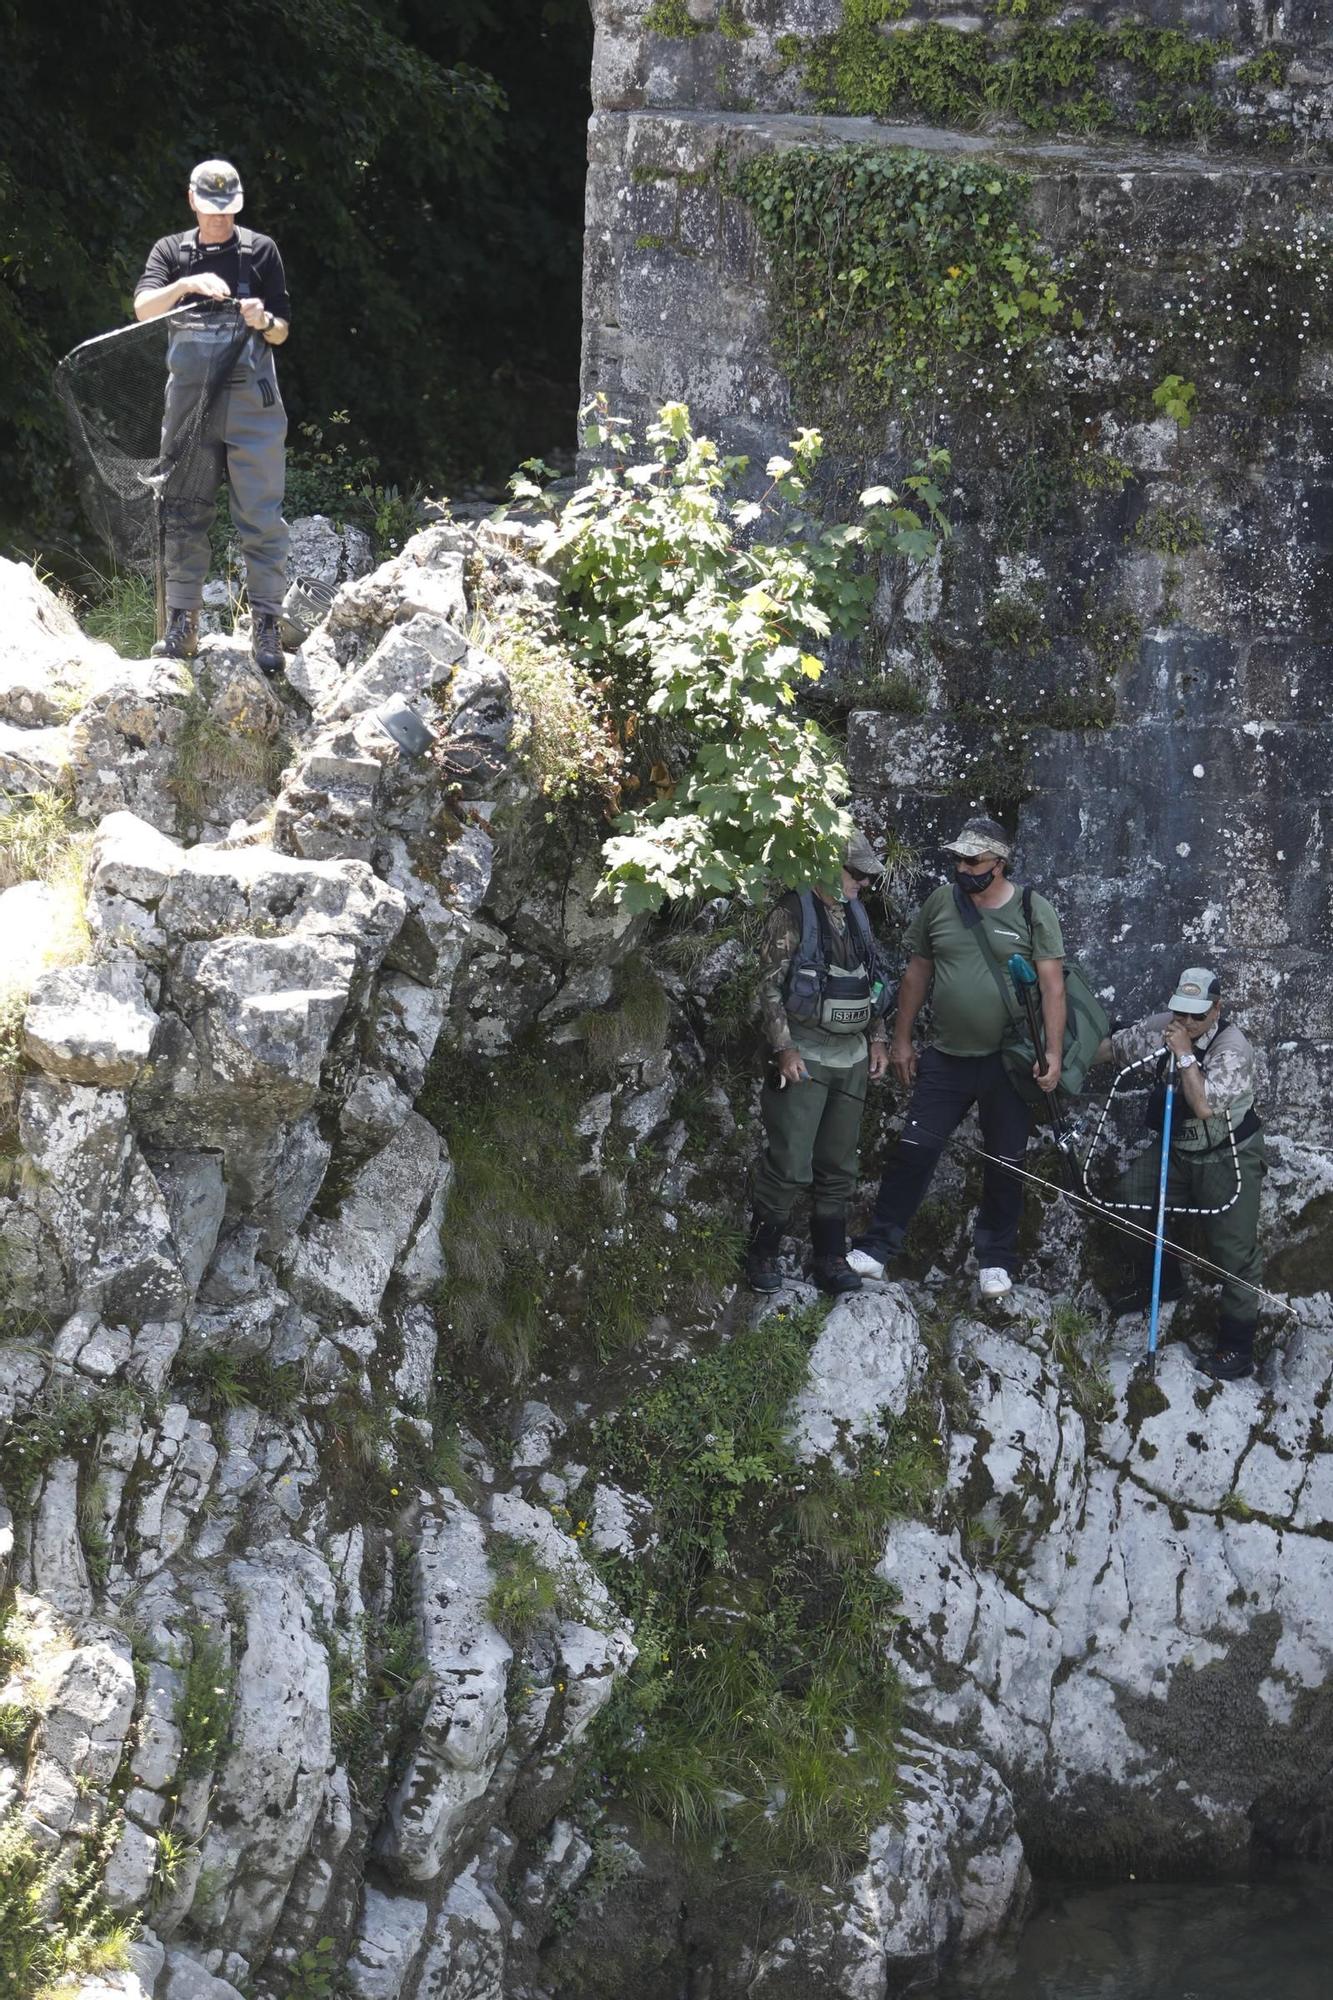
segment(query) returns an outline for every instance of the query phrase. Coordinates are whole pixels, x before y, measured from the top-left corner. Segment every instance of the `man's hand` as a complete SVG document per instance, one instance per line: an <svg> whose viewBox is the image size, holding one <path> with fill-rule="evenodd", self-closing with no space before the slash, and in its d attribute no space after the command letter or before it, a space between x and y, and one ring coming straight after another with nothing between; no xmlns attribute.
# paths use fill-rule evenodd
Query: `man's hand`
<svg viewBox="0 0 1333 2000"><path fill-rule="evenodd" d="M1048 1050L1044 1069L1040 1058L1034 1062L1032 1071L1034 1079L1042 1091L1049 1094L1055 1090L1060 1080L1062 1064L1059 1054Z"/></svg>
<svg viewBox="0 0 1333 2000"><path fill-rule="evenodd" d="M896 1081L906 1090L910 1090L915 1082L918 1063L917 1053L911 1040L895 1038L890 1045L889 1064Z"/></svg>
<svg viewBox="0 0 1333 2000"><path fill-rule="evenodd" d="M803 1060L796 1048L786 1048L778 1052L777 1059L778 1073L784 1082L790 1085L798 1084L809 1080L809 1073Z"/></svg>
<svg viewBox="0 0 1333 2000"><path fill-rule="evenodd" d="M869 1047L869 1076L871 1080L878 1080L884 1076L889 1069L890 1061L889 1044L881 1038L871 1040Z"/></svg>
<svg viewBox="0 0 1333 2000"><path fill-rule="evenodd" d="M261 299L248 298L238 301L241 314L247 326L254 330L262 330L269 317L268 310Z"/></svg>
<svg viewBox="0 0 1333 2000"><path fill-rule="evenodd" d="M1193 1052L1191 1039L1187 1027L1183 1023L1173 1020L1163 1032L1164 1045L1178 1059Z"/></svg>
<svg viewBox="0 0 1333 2000"><path fill-rule="evenodd" d="M196 275L185 277L178 281L181 297L193 293L202 297L223 300L231 297L230 286L216 273L202 272Z"/></svg>

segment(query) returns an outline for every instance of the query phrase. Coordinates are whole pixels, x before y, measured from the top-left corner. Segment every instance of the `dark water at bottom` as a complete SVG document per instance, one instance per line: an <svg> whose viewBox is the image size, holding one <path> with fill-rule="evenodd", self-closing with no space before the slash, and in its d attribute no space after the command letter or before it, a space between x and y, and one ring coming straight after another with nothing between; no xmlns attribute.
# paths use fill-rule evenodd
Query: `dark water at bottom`
<svg viewBox="0 0 1333 2000"><path fill-rule="evenodd" d="M1004 1959L956 1978L939 1990L940 2000L1333 2000L1333 1871L1292 1867L1249 1881L1207 1885L1127 1884L1102 1889L1044 1887L1029 1924Z"/></svg>

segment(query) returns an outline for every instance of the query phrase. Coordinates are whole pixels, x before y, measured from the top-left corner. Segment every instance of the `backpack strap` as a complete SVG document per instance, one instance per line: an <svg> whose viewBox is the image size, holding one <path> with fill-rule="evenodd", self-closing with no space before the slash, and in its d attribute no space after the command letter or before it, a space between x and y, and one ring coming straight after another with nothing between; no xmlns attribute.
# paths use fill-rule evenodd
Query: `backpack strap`
<svg viewBox="0 0 1333 2000"><path fill-rule="evenodd" d="M237 297L243 299L251 296L250 284L252 259L254 243L254 232L237 224L235 233L238 239L238 268Z"/></svg>
<svg viewBox="0 0 1333 2000"><path fill-rule="evenodd" d="M973 934L999 991L1009 1019L1013 1027L1024 1027L1025 1023L1005 967L1001 963L992 945L980 912L955 884L953 891L954 900L965 927ZM1032 888L1026 885L1022 890L1021 905L1031 941L1032 931Z"/></svg>
<svg viewBox="0 0 1333 2000"><path fill-rule="evenodd" d="M868 917L858 896L846 903L848 929L858 949L863 964L869 969L874 970L876 948Z"/></svg>
<svg viewBox="0 0 1333 2000"><path fill-rule="evenodd" d="M821 972L826 969L827 959L824 949L822 930L815 896L809 889L797 892L800 906L802 930L800 946L801 962L816 966Z"/></svg>

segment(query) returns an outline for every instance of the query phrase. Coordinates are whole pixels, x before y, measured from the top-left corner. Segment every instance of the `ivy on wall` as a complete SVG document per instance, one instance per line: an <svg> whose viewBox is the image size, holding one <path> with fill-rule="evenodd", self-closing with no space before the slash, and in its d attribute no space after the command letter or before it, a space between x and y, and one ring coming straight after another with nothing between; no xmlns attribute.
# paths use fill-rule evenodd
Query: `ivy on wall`
<svg viewBox="0 0 1333 2000"><path fill-rule="evenodd" d="M886 410L904 412L945 383L959 400L975 385L991 404L1013 402L1034 390L1044 375L1043 353L1053 331L1080 328L1083 316L1065 298L1050 259L1023 218L1027 179L989 163L871 145L827 149L796 148L754 159L738 168L735 179L769 251L773 338L776 358L792 384L796 403L833 441L848 442L882 426Z"/></svg>
<svg viewBox="0 0 1333 2000"><path fill-rule="evenodd" d="M821 110L887 119L910 115L965 129L1005 120L1032 131L1088 133L1117 130L1154 138L1203 139L1227 125L1267 141L1290 139L1291 126L1264 120L1263 97L1285 80L1285 59L1271 48L1222 77L1217 66L1236 53L1233 42L1132 20L1108 27L1087 19L1050 23L1045 0L999 0L991 28L969 31L937 22L906 21L907 0L845 0L843 25L829 36L780 38L779 52Z"/></svg>

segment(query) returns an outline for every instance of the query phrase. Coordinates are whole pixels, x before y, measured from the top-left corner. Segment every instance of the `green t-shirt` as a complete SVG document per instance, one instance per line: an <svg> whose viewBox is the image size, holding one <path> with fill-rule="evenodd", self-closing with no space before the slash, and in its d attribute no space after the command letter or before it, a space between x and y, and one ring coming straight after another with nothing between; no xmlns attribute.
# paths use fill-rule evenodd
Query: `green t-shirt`
<svg viewBox="0 0 1333 2000"><path fill-rule="evenodd" d="M904 940L909 953L933 961L931 1045L945 1053L961 1056L980 1056L998 1052L1012 1023L1020 1017L1021 1002L1015 993L1012 1012L1006 1006L978 931L966 928L956 906L952 884L935 889L912 918ZM1031 898L1032 924L1031 934L1024 920L1021 888L1016 887L1010 901L996 909L977 909L1001 969L1016 951L1032 963L1044 959L1063 960L1064 950L1059 921L1050 903L1035 892Z"/></svg>

